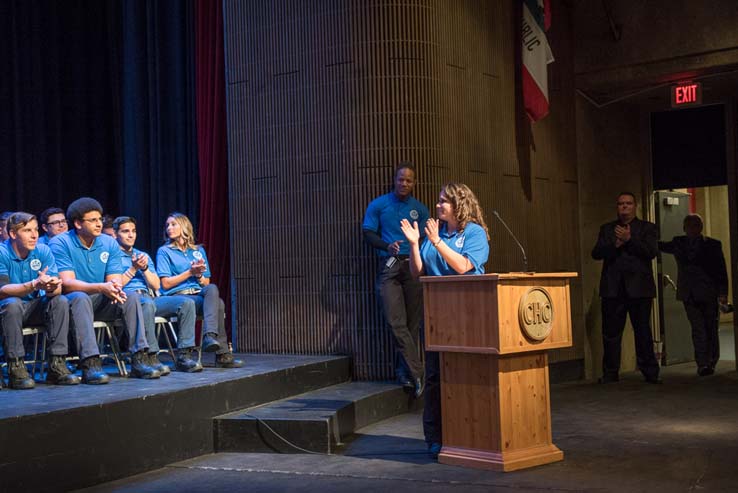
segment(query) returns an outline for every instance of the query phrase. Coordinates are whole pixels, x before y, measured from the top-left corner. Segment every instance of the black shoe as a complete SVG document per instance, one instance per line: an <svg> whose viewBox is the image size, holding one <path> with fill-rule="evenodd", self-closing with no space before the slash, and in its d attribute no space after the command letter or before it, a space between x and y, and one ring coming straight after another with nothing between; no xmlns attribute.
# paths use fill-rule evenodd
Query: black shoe
<svg viewBox="0 0 738 493"><path fill-rule="evenodd" d="M397 381L402 387L410 389L414 389L414 385L415 386L413 381L408 375L404 374L401 374L397 376Z"/></svg>
<svg viewBox="0 0 738 493"><path fill-rule="evenodd" d="M202 351L207 352L215 352L221 349L221 346L215 338L216 334L206 333L203 338L202 345Z"/></svg>
<svg viewBox="0 0 738 493"><path fill-rule="evenodd" d="M52 355L49 360L48 365L48 369L46 377L46 383L60 385L77 385L81 381L79 377L71 373L67 366L65 357L57 355Z"/></svg>
<svg viewBox="0 0 738 493"><path fill-rule="evenodd" d="M158 353L148 353L147 361L148 365L156 370L160 372L160 376L165 376L170 375L171 371L169 367L161 362L158 357Z"/></svg>
<svg viewBox="0 0 738 493"><path fill-rule="evenodd" d="M421 378L415 378L414 381L414 394L415 398L417 398L421 397L424 391L424 380L421 376Z"/></svg>
<svg viewBox="0 0 738 493"><path fill-rule="evenodd" d="M189 373L199 372L203 370L202 365L192 358L192 348L185 348L178 351L175 367L177 371Z"/></svg>
<svg viewBox="0 0 738 493"><path fill-rule="evenodd" d="M228 353L218 354L216 357L216 367L225 368L239 368L244 366L244 362L234 357L233 353L229 352Z"/></svg>
<svg viewBox="0 0 738 493"><path fill-rule="evenodd" d="M433 460L437 459L440 452L442 448L441 444L437 442L432 442L428 447L428 454Z"/></svg>
<svg viewBox="0 0 738 493"><path fill-rule="evenodd" d="M8 364L8 373L9 387L13 389L32 389L35 387L35 383L28 373L22 358L11 358Z"/></svg>
<svg viewBox="0 0 738 493"><path fill-rule="evenodd" d="M657 376L644 376L644 379L646 383L653 384L663 384L663 380L661 379Z"/></svg>
<svg viewBox="0 0 738 493"><path fill-rule="evenodd" d="M601 384L605 384L614 383L619 381L619 376L617 375L604 375L598 379L598 383Z"/></svg>
<svg viewBox="0 0 738 493"><path fill-rule="evenodd" d="M156 379L161 376L160 372L147 364L148 355L146 350L142 350L132 354L130 376L134 378L149 379Z"/></svg>
<svg viewBox="0 0 738 493"><path fill-rule="evenodd" d="M93 356L87 358L81 362L82 374L82 384L94 385L107 384L111 378L103 371L102 362L99 356Z"/></svg>
<svg viewBox="0 0 738 493"><path fill-rule="evenodd" d="M709 376L714 374L714 368L707 366L701 366L703 367L699 367L697 372L699 376Z"/></svg>

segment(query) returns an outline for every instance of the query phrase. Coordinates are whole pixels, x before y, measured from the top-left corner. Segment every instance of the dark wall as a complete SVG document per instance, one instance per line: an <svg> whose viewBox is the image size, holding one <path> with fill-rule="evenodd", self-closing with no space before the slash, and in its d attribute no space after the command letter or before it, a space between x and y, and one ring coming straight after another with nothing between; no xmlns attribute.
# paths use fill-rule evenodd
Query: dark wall
<svg viewBox="0 0 738 493"><path fill-rule="evenodd" d="M388 378L392 373L390 332L384 329L374 290L375 257L361 239L361 221L369 200L389 190L394 165L408 159L418 167L417 196L433 209L440 185L451 180L468 183L481 199L493 237L487 272L520 270L523 264L516 246L494 221L491 211L497 208L528 247L532 268L539 271L579 271L576 147L571 48L566 40L570 28L565 8L557 3L559 15L551 31L557 61L551 69L551 115L531 128L523 121L524 139L517 135L515 39L517 20L513 2L434 0L415 2L225 2L226 35L233 260L239 340L248 351L352 354L357 378ZM575 348L556 352L553 359L582 359L580 290L574 283Z"/></svg>

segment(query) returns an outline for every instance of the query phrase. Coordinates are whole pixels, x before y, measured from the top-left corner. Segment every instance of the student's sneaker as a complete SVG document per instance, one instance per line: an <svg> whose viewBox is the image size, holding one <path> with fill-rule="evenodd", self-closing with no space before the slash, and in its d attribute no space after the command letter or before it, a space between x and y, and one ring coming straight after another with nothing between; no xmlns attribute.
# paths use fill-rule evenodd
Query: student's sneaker
<svg viewBox="0 0 738 493"><path fill-rule="evenodd" d="M179 349L175 365L177 371L189 373L199 372L203 370L202 365L192 358L192 348L182 348L184 349Z"/></svg>
<svg viewBox="0 0 738 493"><path fill-rule="evenodd" d="M82 369L82 384L94 385L107 384L111 378L103 370L102 362L99 356L92 356L83 360L80 365Z"/></svg>
<svg viewBox="0 0 738 493"><path fill-rule="evenodd" d="M158 357L158 353L148 353L148 362L147 360L148 366L153 368L159 372L161 376L165 376L170 375L171 371L169 367L161 362Z"/></svg>
<svg viewBox="0 0 738 493"><path fill-rule="evenodd" d="M22 358L11 358L8 364L8 373L9 387L13 389L31 389L35 387L35 383L28 373Z"/></svg>
<svg viewBox="0 0 738 493"><path fill-rule="evenodd" d="M57 355L53 355L49 358L46 379L46 383L58 385L78 385L81 380L78 376L72 374L66 364L66 360L64 356Z"/></svg>
<svg viewBox="0 0 738 493"><path fill-rule="evenodd" d="M158 379L161 375L159 371L147 364L148 354L146 350L142 350L132 354L130 376L134 378L149 379Z"/></svg>
<svg viewBox="0 0 738 493"><path fill-rule="evenodd" d="M225 368L239 368L244 366L244 362L241 360L234 357L233 353L229 352L228 353L218 354L216 357L216 367Z"/></svg>

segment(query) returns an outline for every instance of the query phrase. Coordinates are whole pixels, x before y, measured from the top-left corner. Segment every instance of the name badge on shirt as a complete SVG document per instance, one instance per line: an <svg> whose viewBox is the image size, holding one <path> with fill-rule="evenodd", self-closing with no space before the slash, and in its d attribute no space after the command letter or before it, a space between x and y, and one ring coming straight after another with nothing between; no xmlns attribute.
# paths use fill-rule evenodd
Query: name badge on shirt
<svg viewBox="0 0 738 493"><path fill-rule="evenodd" d="M38 259L33 259L32 261L31 259L30 266L31 270L36 271L40 270L42 264L40 260Z"/></svg>

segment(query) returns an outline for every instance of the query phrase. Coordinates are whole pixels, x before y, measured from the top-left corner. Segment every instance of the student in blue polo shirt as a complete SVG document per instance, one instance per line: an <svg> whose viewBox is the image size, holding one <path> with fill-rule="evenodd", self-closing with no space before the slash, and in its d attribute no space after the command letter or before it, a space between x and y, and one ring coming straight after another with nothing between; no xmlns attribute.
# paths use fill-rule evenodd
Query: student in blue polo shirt
<svg viewBox="0 0 738 493"><path fill-rule="evenodd" d="M129 349L132 355L130 376L137 378L151 379L160 377L160 372L147 364L148 344L145 335L143 314L139 294L135 292L127 294L122 290L121 275L124 271L121 261L121 251L116 241L110 236L102 234L102 207L95 199L84 197L71 202L67 210L67 217L73 229L52 239L49 245L56 259L60 276L63 282L63 290L70 303L73 324L91 328L94 320L123 320ZM82 369L99 364L99 359L87 358L82 361ZM80 358L84 358L84 351L80 351Z"/></svg>
<svg viewBox="0 0 738 493"><path fill-rule="evenodd" d="M419 351L418 338L422 315L422 286L410 273L408 259L409 247L400 228L400 220L405 219L418 222L422 232L429 214L427 207L412 196L416 180L415 167L410 163L401 163L395 171L393 191L374 199L367 208L362 226L364 238L375 250L379 259L379 265L376 286L385 319L392 330L396 344L395 371L398 382L405 387L413 388L417 398L423 393L423 365Z"/></svg>
<svg viewBox="0 0 738 493"><path fill-rule="evenodd" d="M435 276L465 274L482 274L489 255L489 236L482 209L474 193L465 185L457 183L448 183L442 187L436 207L437 219L430 219L424 228L426 239L421 243L421 235L417 222L410 223L407 219L402 219L401 228L410 246L410 268L413 276L428 275ZM441 427L440 370L438 352L426 352L426 389L423 421L425 438L430 456L437 457L441 447L442 432Z"/></svg>
<svg viewBox="0 0 738 493"><path fill-rule="evenodd" d="M152 297L152 293L159 292L160 282L154 263L148 254L133 247L137 238L136 219L129 216L119 216L112 222L114 236L120 246L122 264L124 268L122 279L123 288L126 293L137 292L141 298L146 330L146 337L149 344L148 364L158 370L164 376L170 373L169 367L160 362L158 358L159 347L155 324L155 317L177 317L178 336L177 340L178 352L175 366L178 371L190 373L202 371L202 365L191 357L195 344L195 331L196 313L195 302L187 296L162 296Z"/></svg>
<svg viewBox="0 0 738 493"><path fill-rule="evenodd" d="M47 245L51 238L68 231L68 225L64 211L57 207L51 207L43 211L39 217L40 225L45 234L39 237L38 244L45 244Z"/></svg>
<svg viewBox="0 0 738 493"><path fill-rule="evenodd" d="M244 365L243 361L235 358L228 346L224 320L225 307L216 285L210 282L211 273L205 250L201 245L197 245L193 227L187 216L178 212L172 212L167 219L164 230L165 244L158 249L156 262L163 295L181 295L190 297L195 303L198 314L203 314L203 335L202 351L216 352L216 366L224 368L238 368Z"/></svg>
<svg viewBox="0 0 738 493"><path fill-rule="evenodd" d="M46 326L50 354L46 382L61 385L80 384L80 379L68 370L65 360L68 350L69 308L66 298L61 295L61 283L53 256L47 245L37 245L38 235L38 222L32 214L17 211L7 219L8 240L0 244L0 322L3 331L10 387L16 389L29 389L35 386L34 380L29 376L24 363L25 352L22 331L25 324Z"/></svg>

